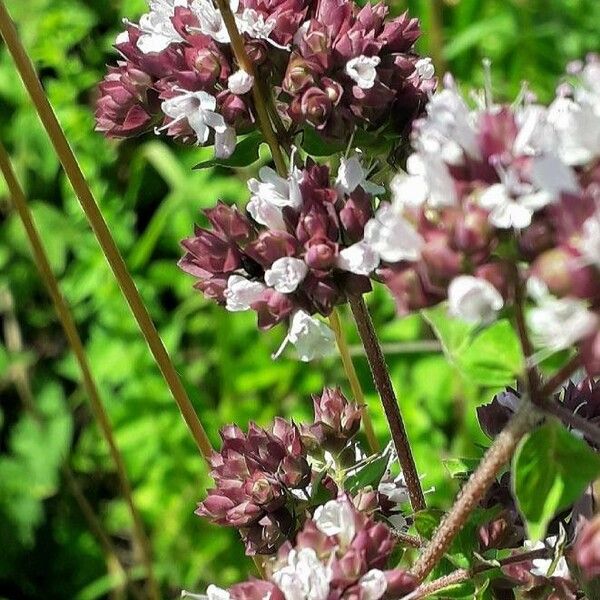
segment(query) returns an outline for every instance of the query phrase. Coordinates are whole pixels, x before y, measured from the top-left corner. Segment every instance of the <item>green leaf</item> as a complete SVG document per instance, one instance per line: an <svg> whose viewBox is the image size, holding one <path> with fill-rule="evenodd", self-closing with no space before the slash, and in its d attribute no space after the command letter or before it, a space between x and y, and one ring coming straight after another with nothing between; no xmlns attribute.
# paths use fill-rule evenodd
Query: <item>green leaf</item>
<svg viewBox="0 0 600 600"><path fill-rule="evenodd" d="M457 458L453 459L447 459L442 461L446 469L452 478L461 479L466 479L470 473L474 472L480 461L479 459L465 458Z"/></svg>
<svg viewBox="0 0 600 600"><path fill-rule="evenodd" d="M345 150L345 146L341 144L330 143L326 141L311 127L307 126L304 130L302 136L301 147L308 155L315 157L320 157L331 156Z"/></svg>
<svg viewBox="0 0 600 600"><path fill-rule="evenodd" d="M214 158L197 164L193 169L202 169L211 168L217 166L233 168L241 168L246 167L256 162L259 158L260 148L263 141L262 134L257 132L249 135L242 140L238 142L234 153L228 158Z"/></svg>
<svg viewBox="0 0 600 600"><path fill-rule="evenodd" d="M345 486L346 492L355 493L361 489L367 487L377 488L379 483L386 472L389 462L389 452L385 451L382 454L369 461L354 474L346 479Z"/></svg>
<svg viewBox="0 0 600 600"><path fill-rule="evenodd" d="M573 504L581 495L588 484L600 475L600 456L589 447L586 442L574 436L558 423L548 423L525 438L520 444L513 461L513 474L514 490L519 508L527 523L529 537L534 541L545 538L547 525L556 514Z"/></svg>

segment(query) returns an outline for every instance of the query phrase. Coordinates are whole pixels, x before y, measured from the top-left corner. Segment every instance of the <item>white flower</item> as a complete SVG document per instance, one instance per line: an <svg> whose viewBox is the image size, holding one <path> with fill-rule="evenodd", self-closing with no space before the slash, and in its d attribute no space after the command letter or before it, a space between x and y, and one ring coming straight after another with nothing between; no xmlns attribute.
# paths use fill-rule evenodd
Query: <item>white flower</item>
<svg viewBox="0 0 600 600"><path fill-rule="evenodd" d="M368 275L376 269L380 262L380 258L377 252L368 244L362 241L340 251L336 264L338 268L360 275Z"/></svg>
<svg viewBox="0 0 600 600"><path fill-rule="evenodd" d="M364 55L360 55L360 56L350 59L346 64L345 70L348 76L355 81L358 86L363 89L369 89L373 87L377 76L376 68L380 62L380 58L376 56L368 57Z"/></svg>
<svg viewBox="0 0 600 600"><path fill-rule="evenodd" d="M287 229L281 209L270 203L261 196L252 196L246 208L254 220L258 223L264 225L273 230L285 230Z"/></svg>
<svg viewBox="0 0 600 600"><path fill-rule="evenodd" d="M543 301L541 305L531 310L528 316L528 323L532 331L532 338L536 344L556 352L567 348L588 335L594 332L598 325L598 317L588 310L582 301L572 298L566 298L558 299L550 298Z"/></svg>
<svg viewBox="0 0 600 600"><path fill-rule="evenodd" d="M332 330L321 321L311 316L304 311L300 310L295 312L291 320L290 328L287 335L278 351L274 354L273 358L277 358L283 351L288 343L292 343L295 347L300 360L304 362L309 362L315 359L331 355L335 350L335 336Z"/></svg>
<svg viewBox="0 0 600 600"><path fill-rule="evenodd" d="M380 570L376 569L372 569L362 576L358 582L361 589L361 595L360 593L361 600L379 600L385 593L387 589L387 580L385 574Z"/></svg>
<svg viewBox="0 0 600 600"><path fill-rule="evenodd" d="M387 497L389 501L397 505L405 503L409 501L408 489L402 475L401 475L392 481L380 481L378 488L378 492Z"/></svg>
<svg viewBox="0 0 600 600"><path fill-rule="evenodd" d="M374 218L366 223L364 236L365 242L384 260L390 262L397 262L403 260L418 260L424 243L421 237L409 222L390 205L386 203L379 208Z"/></svg>
<svg viewBox="0 0 600 600"><path fill-rule="evenodd" d="M432 79L435 75L435 68L432 61L431 57L426 57L417 61L415 65L415 69L419 77L424 80L428 80Z"/></svg>
<svg viewBox="0 0 600 600"><path fill-rule="evenodd" d="M354 512L348 501L342 500L332 500L323 505L319 506L314 513L313 519L318 530L329 536L337 536L343 549L352 542L356 534L354 516Z"/></svg>
<svg viewBox="0 0 600 600"><path fill-rule="evenodd" d="M288 564L274 573L272 579L282 592L286 600L326 600L330 591L331 571L318 558L313 548L303 548L299 551L291 550L288 555Z"/></svg>
<svg viewBox="0 0 600 600"><path fill-rule="evenodd" d="M264 277L266 285L273 288L278 292L286 294L293 293L304 279L308 272L308 268L306 264L303 260L291 257L283 257L276 260L265 273Z"/></svg>
<svg viewBox="0 0 600 600"><path fill-rule="evenodd" d="M173 120L161 129L169 128L172 124L186 119L188 124L196 135L198 144L206 144L212 128L217 135L225 135L228 128L222 116L216 112L216 98L204 91L194 92L181 90L181 94L162 102L162 112Z"/></svg>
<svg viewBox="0 0 600 600"><path fill-rule="evenodd" d="M358 187L362 187L364 191L372 195L376 195L385 192L384 188L368 181L367 177L368 173L364 168L360 157L357 153L349 158L342 157L340 163L336 180L336 189L342 194L348 195L355 191Z"/></svg>
<svg viewBox="0 0 600 600"><path fill-rule="evenodd" d="M578 245L579 249L585 258L587 263L594 265L600 269L600 209L597 209L595 213L584 222L582 230L582 236Z"/></svg>
<svg viewBox="0 0 600 600"><path fill-rule="evenodd" d="M241 68L228 78L228 89L232 94L241 95L248 93L252 88L254 84L254 77Z"/></svg>
<svg viewBox="0 0 600 600"><path fill-rule="evenodd" d="M220 12L211 0L194 0L189 7L198 19L200 32L212 38L216 41L222 43L229 43L230 39L224 22ZM238 9L238 2L235 0L230 3L231 10L235 14Z"/></svg>
<svg viewBox="0 0 600 600"><path fill-rule="evenodd" d="M240 32L248 34L250 37L267 41L276 47L283 49L288 49L274 42L270 37L276 26L276 20L269 17L265 18L262 14L251 8L245 8L241 15L237 15L236 21Z"/></svg>
<svg viewBox="0 0 600 600"><path fill-rule="evenodd" d="M162 52L172 43L185 41L183 39L175 29L171 20L174 15L174 11L177 6L187 6L187 0L150 0L149 5L150 11L141 17L138 27L141 32L136 44L139 50L145 54Z"/></svg>
<svg viewBox="0 0 600 600"><path fill-rule="evenodd" d="M533 559L533 567L530 572L535 576L548 577L552 576L561 578L570 579L570 572L564 556L560 556L552 572L550 570L554 562L554 557ZM554 548L557 542L557 536L551 536L544 541L533 542L530 540L524 540L524 548L528 551L542 550L546 548Z"/></svg>
<svg viewBox="0 0 600 600"><path fill-rule="evenodd" d="M531 175L531 182L537 188L551 195L554 200L559 199L562 192L565 193L577 194L580 189L575 172L561 161L558 157L551 153L546 153L533 159Z"/></svg>
<svg viewBox="0 0 600 600"><path fill-rule="evenodd" d="M413 154L407 159L407 174L399 174L392 181L392 192L394 204L398 209L404 206L420 206L424 203L433 208L438 208L456 205L457 197L454 181L446 164L438 151L427 151L423 149L421 152Z"/></svg>
<svg viewBox="0 0 600 600"><path fill-rule="evenodd" d="M252 193L271 205L281 208L289 206L295 209L299 208L302 204L302 198L299 185L301 181L302 175L298 169L294 168L287 179L280 176L270 167L262 167L259 172L259 179L250 179L248 183L248 187Z"/></svg>
<svg viewBox="0 0 600 600"><path fill-rule="evenodd" d="M521 399L514 393L510 391L504 391L497 394L496 397L497 400L500 405L516 413L521 403Z"/></svg>
<svg viewBox="0 0 600 600"><path fill-rule="evenodd" d="M503 307L504 303L502 296L494 286L486 280L467 275L461 275L452 280L448 289L449 313L467 322L477 324L481 323L485 324L493 321L498 311Z"/></svg>
<svg viewBox="0 0 600 600"><path fill-rule="evenodd" d="M226 307L228 311L235 312L249 310L252 304L260 299L265 287L262 283L251 281L239 275L231 275L227 282L227 287L224 293L226 301Z"/></svg>
<svg viewBox="0 0 600 600"><path fill-rule="evenodd" d="M506 229L513 228L522 229L530 225L534 212L553 202L553 196L547 192L541 191L536 192L529 186L529 192L522 195L515 194L515 187L507 182L492 185L483 192L479 198L479 204L485 209L490 211L489 222L497 228Z"/></svg>

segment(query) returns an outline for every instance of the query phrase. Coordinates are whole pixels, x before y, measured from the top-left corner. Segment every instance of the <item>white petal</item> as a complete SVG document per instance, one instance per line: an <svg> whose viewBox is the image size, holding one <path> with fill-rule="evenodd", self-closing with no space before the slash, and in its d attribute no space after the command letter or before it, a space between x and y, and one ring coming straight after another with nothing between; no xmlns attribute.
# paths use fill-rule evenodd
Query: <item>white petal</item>
<svg viewBox="0 0 600 600"><path fill-rule="evenodd" d="M242 95L248 93L252 88L254 84L254 77L242 69L241 69L232 74L228 79L228 88L231 93L238 95Z"/></svg>
<svg viewBox="0 0 600 600"><path fill-rule="evenodd" d="M286 294L293 293L304 279L308 272L308 268L306 264L303 260L291 257L284 257L276 260L264 274L265 283L279 292Z"/></svg>
<svg viewBox="0 0 600 600"><path fill-rule="evenodd" d="M224 293L226 301L226 307L228 311L235 312L249 310L254 302L260 299L265 287L262 283L251 281L239 275L231 275L228 280L226 289Z"/></svg>
<svg viewBox="0 0 600 600"><path fill-rule="evenodd" d="M495 317L497 312L503 307L504 303L502 296L494 286L486 280L467 275L463 275L452 280L448 289L449 310L450 314L463 320L475 324L491 322Z"/></svg>
<svg viewBox="0 0 600 600"><path fill-rule="evenodd" d="M418 207L424 204L427 199L429 192L429 188L425 179L419 175L412 175L398 174L391 181L390 186L394 207L399 210L406 206L414 207Z"/></svg>
<svg viewBox="0 0 600 600"><path fill-rule="evenodd" d="M299 358L304 362L309 362L317 358L328 356L335 352L335 337L333 331L321 321L307 314L307 313L299 309L292 318L287 339L295 346Z"/></svg>
<svg viewBox="0 0 600 600"><path fill-rule="evenodd" d="M358 155L354 155L348 159L344 158L341 159L335 186L344 194L351 194L365 179L366 174L364 170Z"/></svg>
<svg viewBox="0 0 600 600"><path fill-rule="evenodd" d="M207 587L207 594L208 600L230 600L230 595L228 591L212 584Z"/></svg>
<svg viewBox="0 0 600 600"><path fill-rule="evenodd" d="M266 201L261 196L252 196L246 208L256 223L264 225L273 230L281 230L285 231L287 228L280 208Z"/></svg>
<svg viewBox="0 0 600 600"><path fill-rule="evenodd" d="M314 514L313 519L318 530L329 536L337 536L344 547L350 544L356 533L355 529L354 512L348 502L344 500L332 500L323 505L319 506Z"/></svg>
<svg viewBox="0 0 600 600"><path fill-rule="evenodd" d="M345 70L348 76L355 81L358 86L363 89L369 89L373 87L377 76L376 66L380 64L380 58L376 56L372 57L362 55L349 60L346 65Z"/></svg>
<svg viewBox="0 0 600 600"><path fill-rule="evenodd" d="M351 272L360 275L370 275L376 269L380 262L380 258L376 251L368 244L364 242L359 242L349 247L344 249L340 253L336 263L337 267L343 270Z"/></svg>
<svg viewBox="0 0 600 600"><path fill-rule="evenodd" d="M380 570L376 569L372 569L360 578L359 582L359 586L361 589L361 600L379 600L385 593L387 589L387 580L384 573Z"/></svg>
<svg viewBox="0 0 600 600"><path fill-rule="evenodd" d="M217 131L215 135L215 156L218 158L229 158L234 152L236 147L237 139L236 130L232 127L227 127L224 132Z"/></svg>

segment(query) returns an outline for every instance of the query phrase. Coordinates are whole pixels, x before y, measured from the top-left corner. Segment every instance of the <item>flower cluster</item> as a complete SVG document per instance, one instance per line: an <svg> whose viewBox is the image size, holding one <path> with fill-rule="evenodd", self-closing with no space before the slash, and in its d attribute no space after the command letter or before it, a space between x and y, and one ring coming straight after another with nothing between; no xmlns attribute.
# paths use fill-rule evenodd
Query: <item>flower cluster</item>
<svg viewBox="0 0 600 600"><path fill-rule="evenodd" d="M435 86L431 62L416 55L412 46L420 34L418 22L405 15L393 20L386 20L387 9L382 5L360 9L351 0L234 0L230 4L238 30L243 36L246 51L259 77L277 90L276 105L281 117L291 126L290 138L306 125L328 136L346 140L356 127L375 128L389 124L391 110L395 114L393 126L400 131L421 110L428 91ZM115 42L122 59L110 71L101 86L97 110L97 129L110 137L127 137L153 129L186 142L201 145L214 142L216 156L229 157L235 149L237 135L248 131L256 119L251 92L255 77L236 65L223 17L211 0L149 0L149 10L137 23L127 22L127 28Z"/></svg>
<svg viewBox="0 0 600 600"><path fill-rule="evenodd" d="M538 104L526 91L513 106L493 104L489 90L472 109L447 75L444 89L430 99L426 116L415 122L412 140L414 152L407 160L407 172L396 176L392 182L392 203L383 202L378 209L388 223L386 231L402 229L411 233L395 239L377 272L377 277L387 285L395 297L401 313L416 310L448 300L450 313L472 323L490 323L505 304L512 300L515 287L526 284L538 306L531 312L529 323L534 341L546 354L579 344L590 375L599 372L600 232L600 195L596 165L600 156L574 147L579 136L572 128L600 127L600 69L595 61L582 68L581 79L588 87L574 89L568 97L566 89L548 109Z"/></svg>
<svg viewBox="0 0 600 600"><path fill-rule="evenodd" d="M263 600L267 598L282 600L376 600L382 598L399 598L413 591L418 584L413 576L401 569L385 570L395 545L395 540L391 530L382 523L378 523L356 509L347 497L342 496L319 507L312 518L299 533L294 545L288 543L281 547L274 562L267 564L268 580L254 580L232 586L228 591L211 586L207 590L207 600Z"/></svg>
<svg viewBox="0 0 600 600"><path fill-rule="evenodd" d="M398 529L406 528L406 521L399 510L409 500L402 478L392 479L390 472L393 455L388 452L366 457L355 437L360 427L362 408L349 402L339 389L325 388L321 394L313 397L315 415L313 423L300 426L277 417L268 430L251 423L246 435L235 424L221 429L222 449L210 459L215 488L209 490L207 497L199 506L197 513L217 524L240 529L248 554L272 554L287 540L293 540L307 515L328 499L335 498L350 479L376 462L384 468L358 490L351 486L353 505L362 513L388 522Z"/></svg>
<svg viewBox="0 0 600 600"><path fill-rule="evenodd" d="M328 316L335 306L346 302L350 295L370 291L370 276L382 261L416 257L419 240L409 224L397 224L385 207L373 212L374 193L380 190L367 179L368 173L357 155L342 159L337 177L333 181L328 167L310 164L304 169L293 167L287 178L281 177L268 167L261 169L259 179L252 179L247 183L252 195L247 207L250 217L222 203L205 213L213 229L197 227L194 236L182 242L187 252L180 262L182 269L198 278L196 288L231 311L255 310L258 315L259 328L267 329L283 321L289 321L290 327L286 340L295 344L302 360L310 360L327 352L333 341L332 332L312 314Z"/></svg>

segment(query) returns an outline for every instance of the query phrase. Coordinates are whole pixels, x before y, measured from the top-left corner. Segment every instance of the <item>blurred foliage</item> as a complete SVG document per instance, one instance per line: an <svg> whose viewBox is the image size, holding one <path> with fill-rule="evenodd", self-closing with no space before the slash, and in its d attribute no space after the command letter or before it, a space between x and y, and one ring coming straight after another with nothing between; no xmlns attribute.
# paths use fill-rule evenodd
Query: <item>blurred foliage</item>
<svg viewBox="0 0 600 600"><path fill-rule="evenodd" d="M218 198L241 203L246 199L245 172L219 168L192 171L193 166L210 158L210 152L173 147L153 138L119 144L108 142L93 131L94 87L115 57L110 48L124 17L142 13L144 0L7 0L7 4L38 67L48 93L120 247L198 411L215 444L220 423L256 421L264 425L276 414L302 419L311 413L310 395L325 385L345 384L339 362L335 358L309 367L284 356L274 363L270 357L284 335L281 330L259 335L252 314L229 314L193 293L190 279L178 270L179 240L189 234L201 208L213 205ZM106 561L61 478L61 465L69 463L100 520L124 556L131 553L131 527L106 448L91 417L75 365L32 262L24 234L0 182L0 291L15 304L0 310L0 597L92 599L106 594ZM0 53L0 135L10 150L63 290L74 312L135 489L135 495L154 546L156 568L167 597L175 597L181 588L203 589L208 581L227 585L252 570L233 532L215 529L192 514L209 481L205 469L126 306L4 49ZM485 441L475 421L475 406L513 378L521 359L510 329L502 324L475 336L469 348L459 348L456 361L434 351L415 352L413 342L433 338L432 328L417 316L397 320L391 301L378 289L370 300L382 341L393 346L389 362L431 504L445 508L457 488L443 459L477 458ZM434 6L442 9L443 59L466 86L482 84L481 58L492 58L495 89L500 96L513 97L525 78L544 99L551 95L566 62L598 48L599 3L595 0L457 0L441 5L429 0L412 0L407 6L423 19L427 34ZM386 426L363 358L356 360L381 440L386 438ZM15 382L15 373L27 373L35 404L30 408ZM440 47L426 35L421 50L437 53ZM10 328L17 325L25 347L13 344ZM428 320L439 331L440 319L429 313ZM348 327L351 343L358 342L354 330ZM407 7L399 1L393 8L397 13Z"/></svg>

